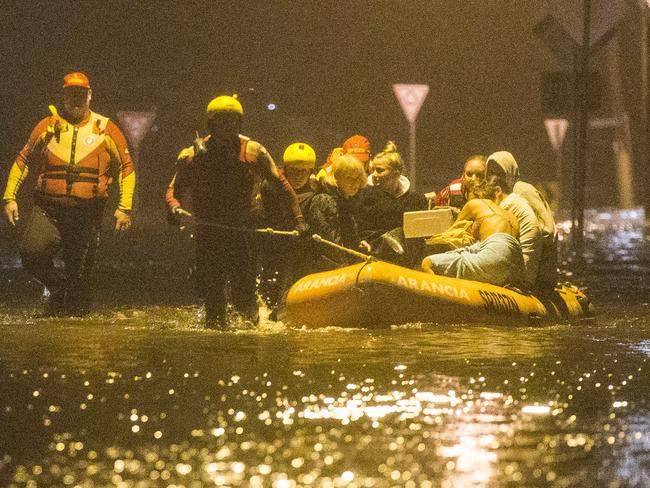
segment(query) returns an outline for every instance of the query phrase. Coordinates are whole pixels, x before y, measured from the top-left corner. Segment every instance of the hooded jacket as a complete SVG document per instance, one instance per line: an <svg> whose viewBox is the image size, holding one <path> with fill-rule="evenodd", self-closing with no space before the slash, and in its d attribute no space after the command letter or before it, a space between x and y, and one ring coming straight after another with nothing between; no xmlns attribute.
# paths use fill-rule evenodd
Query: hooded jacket
<svg viewBox="0 0 650 488"><path fill-rule="evenodd" d="M537 289L553 287L557 280L557 232L552 212L547 202L537 189L528 183L519 180L520 175L518 165L512 154L506 151L499 151L490 155L487 162L488 174L490 165L496 164L502 168L505 173L507 188L502 189L507 193L519 195L528 205L532 210L537 221L539 240L537 245L531 239L526 245L529 253L540 255L533 285ZM528 239L524 236L523 224L520 220L521 232L520 239L525 256L526 254L524 240ZM500 205L505 208L504 203L508 198Z"/></svg>

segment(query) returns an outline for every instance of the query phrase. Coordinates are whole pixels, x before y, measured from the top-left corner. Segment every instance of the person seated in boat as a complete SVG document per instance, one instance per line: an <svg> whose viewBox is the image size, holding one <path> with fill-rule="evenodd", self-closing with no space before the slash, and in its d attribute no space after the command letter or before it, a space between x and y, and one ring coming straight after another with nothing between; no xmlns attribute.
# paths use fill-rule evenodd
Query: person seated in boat
<svg viewBox="0 0 650 488"><path fill-rule="evenodd" d="M427 203L424 196L414 191L408 178L402 174L404 167L403 160L394 141L389 141L386 145L384 151L376 155L370 162L371 173L368 177L368 184L359 194L356 213L359 229L363 238L370 243L373 253L379 257L393 261L401 262L394 250L386 245L386 238L395 239L402 250L406 245L402 227L404 212L423 210L427 210Z"/></svg>
<svg viewBox="0 0 650 488"><path fill-rule="evenodd" d="M528 183L519 180L519 170L517 162L511 153L506 151L500 151L492 154L488 157L486 174L490 181L501 188L503 195L500 204L503 208L510 210L519 220L521 231L520 240L527 270L527 282L535 292L546 292L553 291L558 279L557 266L557 233L554 218L548 202L536 188Z"/></svg>
<svg viewBox="0 0 650 488"><path fill-rule="evenodd" d="M312 271L313 263L318 257L312 242L305 239L298 239L283 235L264 234L259 238L262 269L260 277L260 293L271 311L269 318L277 321L277 308L284 293L293 282ZM283 176L295 192L302 214L306 215L315 193L310 184L310 178L314 172L317 154L310 145L299 141L288 146L283 155L283 165L278 169L278 173ZM292 200L276 186L264 181L261 186L260 193L263 215L264 226L275 230L290 231L294 229L293 220Z"/></svg>
<svg viewBox="0 0 650 488"><path fill-rule="evenodd" d="M364 136L356 134L345 140L342 146L334 148L329 154L324 164L322 164L313 181L319 184L324 184L327 177L331 177L332 173L332 167L333 163L339 156L347 154L351 155L363 163L365 173L369 174L370 150L370 141Z"/></svg>
<svg viewBox="0 0 650 488"><path fill-rule="evenodd" d="M333 162L331 175L327 177L321 186L320 192L314 196L306 214L306 219L312 234L318 234L324 239L349 248L358 249L361 240L354 214L355 198L367 182L367 176L364 169L363 163L350 154L340 156ZM327 247L323 246L322 251L325 256L336 263L349 263L348 257Z"/></svg>
<svg viewBox="0 0 650 488"><path fill-rule="evenodd" d="M476 154L469 157L465 162L461 177L453 180L444 188L435 195L435 207L448 206L460 209L467 203L463 190L463 185L474 179L485 179L486 173L486 157L481 154Z"/></svg>
<svg viewBox="0 0 650 488"><path fill-rule="evenodd" d="M369 165L371 150L370 141L364 135L356 134L345 140L342 146L341 155L350 155L354 157L362 163L366 174L370 173Z"/></svg>
<svg viewBox="0 0 650 488"><path fill-rule="evenodd" d="M472 222L472 233L477 242L466 247L426 257L422 262L422 269L430 273L506 286L520 287L524 285L525 269L520 243L517 238L519 234L519 225L516 217L499 206L496 200L499 188L485 181L471 180L466 187L467 202L460 212L459 219Z"/></svg>
<svg viewBox="0 0 650 488"><path fill-rule="evenodd" d="M360 230L381 233L387 232L403 225L403 213L409 211L426 210L427 204L424 196L414 191L408 178L402 174L404 164L401 156L394 142L390 140L386 145L384 151L376 155L370 162L371 173L368 177L367 186L360 192L358 204L358 213Z"/></svg>

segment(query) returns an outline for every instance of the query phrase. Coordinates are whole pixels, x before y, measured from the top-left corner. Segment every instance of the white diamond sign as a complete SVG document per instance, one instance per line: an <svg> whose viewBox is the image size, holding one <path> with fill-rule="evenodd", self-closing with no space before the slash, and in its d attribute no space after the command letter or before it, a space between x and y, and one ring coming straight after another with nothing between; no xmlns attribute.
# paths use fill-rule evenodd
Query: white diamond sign
<svg viewBox="0 0 650 488"><path fill-rule="evenodd" d="M156 117L156 112L128 112L120 111L117 115L122 126L134 149L137 151L141 143L145 136L151 128Z"/></svg>
<svg viewBox="0 0 650 488"><path fill-rule="evenodd" d="M412 123L415 122L420 109L429 91L429 86L425 84L393 84L393 90L399 102L408 121Z"/></svg>
<svg viewBox="0 0 650 488"><path fill-rule="evenodd" d="M559 151L563 143L569 123L567 119L545 119L544 122L550 142L553 147L555 151Z"/></svg>

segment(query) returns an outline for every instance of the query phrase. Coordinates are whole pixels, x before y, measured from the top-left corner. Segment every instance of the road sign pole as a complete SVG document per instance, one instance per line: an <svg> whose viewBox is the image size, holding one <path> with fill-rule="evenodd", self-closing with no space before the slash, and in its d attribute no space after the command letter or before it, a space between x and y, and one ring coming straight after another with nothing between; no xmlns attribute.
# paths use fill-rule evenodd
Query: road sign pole
<svg viewBox="0 0 650 488"><path fill-rule="evenodd" d="M577 151L574 169L574 189L572 233L573 247L576 265L580 268L584 263L584 207L586 164L586 157L588 126L589 72L590 28L591 14L591 0L583 0L583 40L581 48L579 79L578 128Z"/></svg>
<svg viewBox="0 0 650 488"><path fill-rule="evenodd" d="M398 100L409 123L409 148L408 175L412 188L416 188L417 165L416 160L416 120L420 109L429 91L429 86L422 84L393 84L393 90Z"/></svg>
<svg viewBox="0 0 650 488"><path fill-rule="evenodd" d="M557 208L560 209L561 207L562 196L563 190L562 191L563 159L562 148L563 144L569 124L569 120L562 118L549 118L544 120L544 124L551 144L556 154L556 169L557 191L556 196Z"/></svg>
<svg viewBox="0 0 650 488"><path fill-rule="evenodd" d="M409 177L413 188L417 187L416 186L416 125L416 121L414 121L409 123L409 144L410 148L409 169Z"/></svg>

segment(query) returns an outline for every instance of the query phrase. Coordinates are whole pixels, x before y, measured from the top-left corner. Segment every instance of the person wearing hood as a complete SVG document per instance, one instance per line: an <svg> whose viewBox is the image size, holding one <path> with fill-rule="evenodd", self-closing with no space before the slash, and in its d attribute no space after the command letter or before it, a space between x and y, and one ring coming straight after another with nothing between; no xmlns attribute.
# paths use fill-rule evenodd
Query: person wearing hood
<svg viewBox="0 0 650 488"><path fill-rule="evenodd" d="M488 157L486 173L488 180L499 186L503 194L500 198L500 205L509 210L519 218L521 230L520 240L526 263L528 285L535 291L551 291L557 282L557 233L553 216L548 204L542 195L530 184L519 180L519 170L517 162L511 153L506 151L498 151Z"/></svg>
<svg viewBox="0 0 650 488"><path fill-rule="evenodd" d="M426 198L412 189L409 179L402 174L404 163L394 141L389 141L384 150L373 158L370 164L371 173L368 178L368 185L360 195L358 203L358 222L361 230L370 234L381 234L403 226L403 212L426 210L427 206Z"/></svg>

